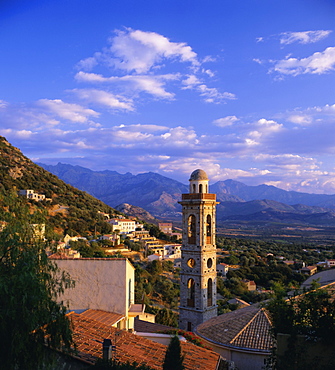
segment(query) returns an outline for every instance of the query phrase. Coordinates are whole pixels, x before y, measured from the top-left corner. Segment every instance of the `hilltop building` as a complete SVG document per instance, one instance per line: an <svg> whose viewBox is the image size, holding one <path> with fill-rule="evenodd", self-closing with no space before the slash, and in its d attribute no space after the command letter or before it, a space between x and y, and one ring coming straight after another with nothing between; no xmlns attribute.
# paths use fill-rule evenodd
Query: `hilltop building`
<svg viewBox="0 0 335 370"><path fill-rule="evenodd" d="M216 291L216 258L215 225L216 199L216 195L208 193L208 178L206 172L200 169L196 169L190 176L190 185L188 194L182 194L182 200L179 202L182 206L183 220L183 233L181 253L181 276L180 287L179 328L185 330L192 331L200 324L209 319L217 316Z"/></svg>
<svg viewBox="0 0 335 370"><path fill-rule="evenodd" d="M23 196L28 199L31 199L37 201L41 201L46 199L45 195L43 194L36 193L35 191L30 189L31 190L19 190L19 195Z"/></svg>

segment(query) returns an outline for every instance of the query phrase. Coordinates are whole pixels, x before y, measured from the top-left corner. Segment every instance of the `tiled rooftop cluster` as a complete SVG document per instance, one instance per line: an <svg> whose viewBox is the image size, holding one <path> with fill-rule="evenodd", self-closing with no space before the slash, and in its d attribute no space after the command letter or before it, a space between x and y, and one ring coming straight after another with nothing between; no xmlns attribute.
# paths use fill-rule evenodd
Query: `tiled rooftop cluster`
<svg viewBox="0 0 335 370"><path fill-rule="evenodd" d="M94 364L97 359L102 357L102 343L104 339L112 339L112 344L116 346L115 358L121 362L136 362L139 364L144 364L158 370L162 368L163 363L167 346L160 344L126 331L123 331L109 325L108 322L112 322L113 320L109 313L96 310L89 310L79 314L72 312L68 315L73 323L74 341L77 347L77 352L75 357L88 363ZM190 343L182 343L182 350L185 357L184 362L185 370L215 370L219 361L220 356L214 352L196 346Z"/></svg>
<svg viewBox="0 0 335 370"><path fill-rule="evenodd" d="M237 347L254 351L269 351L272 347L272 341L270 333L271 323L269 318L265 310L256 305L245 307L211 319L198 326L196 333L207 340L227 346L232 347Z"/></svg>

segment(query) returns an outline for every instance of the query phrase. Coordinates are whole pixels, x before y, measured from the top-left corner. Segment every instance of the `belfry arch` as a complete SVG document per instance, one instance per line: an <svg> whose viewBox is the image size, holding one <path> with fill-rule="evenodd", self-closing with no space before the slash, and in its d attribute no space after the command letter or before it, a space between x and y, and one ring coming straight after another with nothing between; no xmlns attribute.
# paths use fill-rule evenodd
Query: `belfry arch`
<svg viewBox="0 0 335 370"><path fill-rule="evenodd" d="M188 243L191 244L195 244L196 240L196 218L193 214L188 217Z"/></svg>

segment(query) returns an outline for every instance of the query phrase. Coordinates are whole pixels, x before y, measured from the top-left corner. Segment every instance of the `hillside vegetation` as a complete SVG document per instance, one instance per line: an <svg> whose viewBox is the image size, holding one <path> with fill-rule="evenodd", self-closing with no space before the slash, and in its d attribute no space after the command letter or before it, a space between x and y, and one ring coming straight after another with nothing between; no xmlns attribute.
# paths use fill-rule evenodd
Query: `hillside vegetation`
<svg viewBox="0 0 335 370"><path fill-rule="evenodd" d="M95 232L101 233L108 232L109 225L104 221L104 217L98 212L102 212L112 215L120 213L92 196L67 184L54 175L34 163L22 154L20 150L12 146L5 138L0 136L0 191L5 194L13 192L17 192L22 189L31 189L38 193L43 194L51 200L36 201L26 199L32 209L38 208L44 211L51 227L46 231L62 235L66 233L84 236L91 235Z"/></svg>

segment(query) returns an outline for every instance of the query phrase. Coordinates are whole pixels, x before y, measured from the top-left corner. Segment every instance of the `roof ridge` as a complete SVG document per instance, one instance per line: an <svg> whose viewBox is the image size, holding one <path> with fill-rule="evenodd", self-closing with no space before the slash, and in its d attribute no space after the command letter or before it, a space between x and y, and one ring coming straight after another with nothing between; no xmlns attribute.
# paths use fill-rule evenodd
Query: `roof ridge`
<svg viewBox="0 0 335 370"><path fill-rule="evenodd" d="M260 308L257 312L247 324L236 334L234 338L231 339L229 343L231 343L232 344L237 338L239 336L245 331L258 316L262 310L262 308Z"/></svg>

